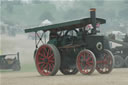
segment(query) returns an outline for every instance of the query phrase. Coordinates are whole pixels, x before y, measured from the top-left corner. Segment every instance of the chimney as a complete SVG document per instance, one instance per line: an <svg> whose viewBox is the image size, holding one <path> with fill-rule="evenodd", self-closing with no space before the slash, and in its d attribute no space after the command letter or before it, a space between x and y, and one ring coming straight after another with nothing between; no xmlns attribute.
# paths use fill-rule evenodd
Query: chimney
<svg viewBox="0 0 128 85"><path fill-rule="evenodd" d="M94 29L93 30L94 35L96 32L96 11L95 13L96 9L95 8L91 8L90 11L90 16L92 25Z"/></svg>

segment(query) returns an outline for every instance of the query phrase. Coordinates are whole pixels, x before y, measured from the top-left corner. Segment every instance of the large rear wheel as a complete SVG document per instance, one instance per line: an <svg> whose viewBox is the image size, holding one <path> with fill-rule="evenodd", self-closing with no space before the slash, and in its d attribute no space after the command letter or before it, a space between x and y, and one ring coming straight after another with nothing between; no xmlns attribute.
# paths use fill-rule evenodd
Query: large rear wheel
<svg viewBox="0 0 128 85"><path fill-rule="evenodd" d="M53 45L49 44L45 44L41 46L40 46L37 51L36 54L36 59L35 57L36 61L35 59L37 69L40 74L46 76L51 76L56 74L60 67L60 55L58 49Z"/></svg>
<svg viewBox="0 0 128 85"><path fill-rule="evenodd" d="M108 50L105 49L102 54L103 55L99 56L100 58L101 59L97 61L97 63L96 68L98 72L102 74L106 74L111 72L114 66L114 57L112 53Z"/></svg>
<svg viewBox="0 0 128 85"><path fill-rule="evenodd" d="M96 59L94 54L92 53L94 52L90 52L92 51L85 49L87 50L84 50L80 51L80 52L77 57L76 63L77 67L80 72L81 73L85 75L88 75L93 73L96 67Z"/></svg>

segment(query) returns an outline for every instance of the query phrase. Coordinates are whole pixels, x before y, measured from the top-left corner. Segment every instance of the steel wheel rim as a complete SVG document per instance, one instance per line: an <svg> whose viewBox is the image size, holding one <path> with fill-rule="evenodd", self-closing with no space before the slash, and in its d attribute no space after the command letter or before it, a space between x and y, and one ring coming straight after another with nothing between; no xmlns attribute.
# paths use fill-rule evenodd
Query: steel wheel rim
<svg viewBox="0 0 128 85"><path fill-rule="evenodd" d="M104 56L103 60L97 62L97 66L96 69L101 73L108 73L112 70L113 66L113 62L112 55L108 52L110 51L105 50L103 56Z"/></svg>
<svg viewBox="0 0 128 85"><path fill-rule="evenodd" d="M84 51L80 52L80 54L78 56L77 62L77 66L80 72L84 74L89 74L93 72L94 70L94 65L95 65L94 61L95 63L93 55L88 51ZM82 59L82 57L83 57L83 58Z"/></svg>
<svg viewBox="0 0 128 85"><path fill-rule="evenodd" d="M46 76L51 74L53 71L55 66L55 62L54 53L51 47L47 45L42 45L44 46L41 46L37 52L36 57L36 66L38 70L38 72L42 75L46 75Z"/></svg>

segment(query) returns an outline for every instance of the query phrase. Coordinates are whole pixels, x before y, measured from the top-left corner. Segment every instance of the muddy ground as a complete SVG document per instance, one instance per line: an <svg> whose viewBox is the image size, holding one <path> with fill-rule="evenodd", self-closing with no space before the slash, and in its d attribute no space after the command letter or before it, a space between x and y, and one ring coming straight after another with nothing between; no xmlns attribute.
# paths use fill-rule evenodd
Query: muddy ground
<svg viewBox="0 0 128 85"><path fill-rule="evenodd" d="M75 75L64 75L59 72L58 71L57 75L53 76L40 76L37 71L33 72L7 72L1 73L1 83L0 85L128 85L128 69L124 68L120 69L115 69L109 74L104 74L106 75L100 74L99 73L95 71L92 75L83 75L79 73Z"/></svg>

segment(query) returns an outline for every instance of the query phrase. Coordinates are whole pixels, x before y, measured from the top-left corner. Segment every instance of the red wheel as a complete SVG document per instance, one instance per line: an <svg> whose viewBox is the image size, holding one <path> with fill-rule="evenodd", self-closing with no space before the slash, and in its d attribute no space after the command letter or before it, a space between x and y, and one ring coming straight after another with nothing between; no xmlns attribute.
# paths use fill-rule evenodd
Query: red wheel
<svg viewBox="0 0 128 85"><path fill-rule="evenodd" d="M40 46L37 51L36 54L36 59L35 63L36 61L36 66L39 73L42 75L48 76L55 75L59 69L60 65L60 56L59 52L55 46L54 45L46 44L41 46Z"/></svg>
<svg viewBox="0 0 128 85"><path fill-rule="evenodd" d="M106 74L111 72L114 66L114 57L112 53L108 50L104 50L104 51L100 59L100 60L97 61L97 63L96 68L98 72L102 74Z"/></svg>
<svg viewBox="0 0 128 85"><path fill-rule="evenodd" d="M76 64L77 62L77 67L80 72L81 73L86 75L87 73L88 75L94 72L96 65L96 59L94 54L92 54L94 53L89 50L84 50L82 51L78 54Z"/></svg>

